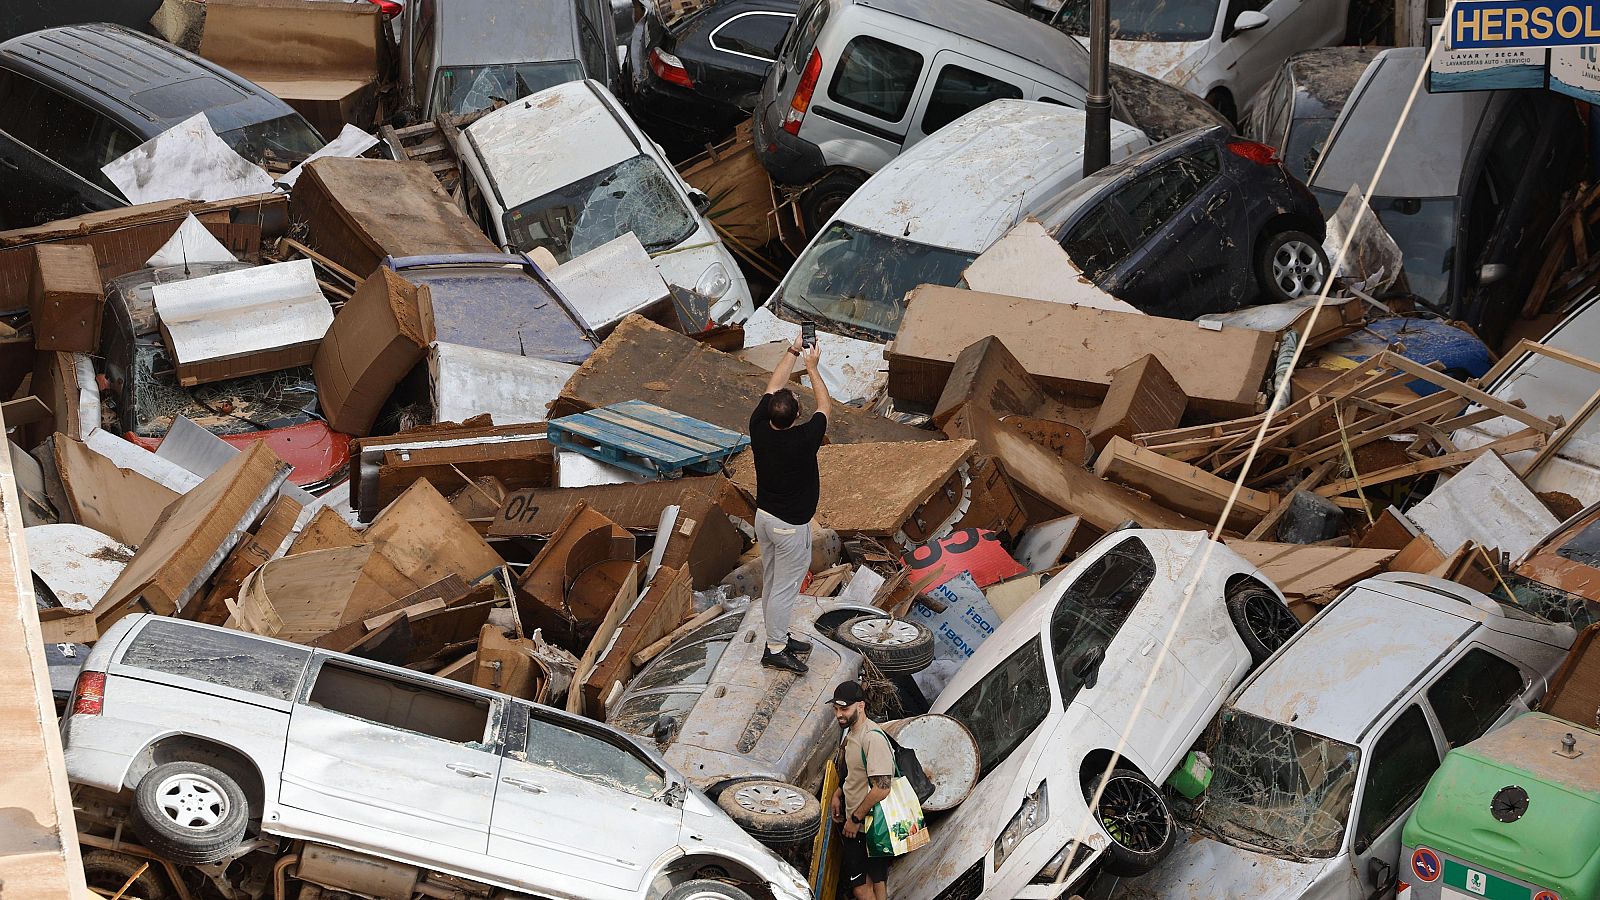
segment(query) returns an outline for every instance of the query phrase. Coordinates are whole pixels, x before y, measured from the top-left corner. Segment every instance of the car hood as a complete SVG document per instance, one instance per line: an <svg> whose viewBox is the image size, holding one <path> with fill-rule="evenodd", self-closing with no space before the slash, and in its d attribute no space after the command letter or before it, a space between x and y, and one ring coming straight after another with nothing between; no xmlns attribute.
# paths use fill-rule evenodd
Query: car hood
<svg viewBox="0 0 1600 900"><path fill-rule="evenodd" d="M1183 42L1112 40L1110 44L1110 54L1112 62L1180 87L1185 87L1198 68L1203 48L1208 44L1206 40Z"/></svg>
<svg viewBox="0 0 1600 900"><path fill-rule="evenodd" d="M1164 900L1170 898L1250 897L1262 900L1283 900L1308 894L1312 886L1337 867L1338 859L1289 860L1231 845L1197 835L1191 835L1154 872L1123 883L1125 900Z"/></svg>

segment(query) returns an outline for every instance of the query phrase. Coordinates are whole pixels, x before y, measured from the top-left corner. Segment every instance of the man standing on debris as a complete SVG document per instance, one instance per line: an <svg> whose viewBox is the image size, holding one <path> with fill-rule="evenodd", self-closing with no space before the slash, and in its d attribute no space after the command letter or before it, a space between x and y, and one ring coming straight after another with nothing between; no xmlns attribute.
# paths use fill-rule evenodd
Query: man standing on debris
<svg viewBox="0 0 1600 900"><path fill-rule="evenodd" d="M842 730L842 782L829 803L832 820L842 823L844 839L842 844L841 873L856 900L887 900L887 873L891 857L872 857L868 855L863 830L866 818L878 803L889 795L894 771L894 755L886 734L866 715L864 690L857 681L846 681L837 686L831 701L836 721Z"/></svg>
<svg viewBox="0 0 1600 900"><path fill-rule="evenodd" d="M765 392L751 416L749 427L757 481L755 525L762 563L766 647L761 664L803 675L808 667L797 656L810 650L811 644L791 637L789 628L801 584L811 565L811 522L819 502L820 485L817 458L831 411L831 400L818 370L819 350L797 338L774 369ZM786 387L796 360L803 360L816 398L816 413L801 422L800 403L794 392Z"/></svg>

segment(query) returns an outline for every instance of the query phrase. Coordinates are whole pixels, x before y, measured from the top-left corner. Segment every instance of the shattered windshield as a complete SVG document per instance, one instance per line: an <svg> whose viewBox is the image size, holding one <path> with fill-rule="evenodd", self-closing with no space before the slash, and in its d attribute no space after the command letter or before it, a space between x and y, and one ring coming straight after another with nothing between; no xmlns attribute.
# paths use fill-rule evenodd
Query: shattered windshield
<svg viewBox="0 0 1600 900"><path fill-rule="evenodd" d="M178 382L164 345L140 343L136 345L131 383L125 387L125 400L133 410L133 431L140 437L164 438L178 417L188 418L215 435L241 434L292 426L316 419L317 391L310 366L305 366L201 384L185 389Z"/></svg>
<svg viewBox="0 0 1600 900"><path fill-rule="evenodd" d="M563 263L631 231L649 252L669 249L689 237L698 225L694 214L684 203L659 165L649 157L641 154L524 203L505 214L504 223L509 242L524 253L542 246Z"/></svg>
<svg viewBox="0 0 1600 900"><path fill-rule="evenodd" d="M570 61L447 67L440 71L432 108L437 111L458 115L491 109L498 103L507 103L557 85L582 79L584 75L579 63Z"/></svg>
<svg viewBox="0 0 1600 900"><path fill-rule="evenodd" d="M905 308L904 295L921 284L955 286L976 255L889 237L846 222L835 221L803 252L781 287L780 303L803 316L863 330L887 340L895 336Z"/></svg>
<svg viewBox="0 0 1600 900"><path fill-rule="evenodd" d="M228 145L243 157L258 164L277 162L290 166L303 162L305 158L323 147L325 142L298 113L292 113L281 117L236 128L218 134Z"/></svg>
<svg viewBox="0 0 1600 900"><path fill-rule="evenodd" d="M1132 0L1132 2L1113 4L1111 10L1111 39L1164 42L1198 41L1208 39L1215 28L1218 6L1217 0ZM1054 21L1057 27L1071 35L1089 36L1090 0L1068 0L1060 8Z"/></svg>
<svg viewBox="0 0 1600 900"><path fill-rule="evenodd" d="M1438 307L1446 299L1455 253L1455 227L1457 199L1453 197L1429 198L1373 197L1370 202L1380 221L1402 251L1404 274L1411 293ZM1316 192L1325 212L1331 213L1343 199L1343 195L1320 187Z"/></svg>
<svg viewBox="0 0 1600 900"><path fill-rule="evenodd" d="M971 732L979 747L982 774L987 774L999 765L1043 723L1051 708L1041 640L1036 638L1015 651L1000 665L988 673L945 713L958 720Z"/></svg>
<svg viewBox="0 0 1600 900"><path fill-rule="evenodd" d="M1232 709L1223 713L1219 740L1211 755L1215 774L1197 813L1201 830L1271 852L1295 857L1328 858L1335 856L1342 846L1361 756L1355 747Z"/></svg>

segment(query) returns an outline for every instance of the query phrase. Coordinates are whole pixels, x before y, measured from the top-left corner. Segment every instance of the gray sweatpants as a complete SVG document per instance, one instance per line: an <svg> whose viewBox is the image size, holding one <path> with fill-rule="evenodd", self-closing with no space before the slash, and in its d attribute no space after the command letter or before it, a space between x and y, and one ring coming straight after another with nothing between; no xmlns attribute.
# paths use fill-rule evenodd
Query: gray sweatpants
<svg viewBox="0 0 1600 900"><path fill-rule="evenodd" d="M811 557L810 524L792 525L759 509L754 522L761 556L763 581L763 612L765 619L767 649L778 653L786 644L790 625L802 582L809 570Z"/></svg>

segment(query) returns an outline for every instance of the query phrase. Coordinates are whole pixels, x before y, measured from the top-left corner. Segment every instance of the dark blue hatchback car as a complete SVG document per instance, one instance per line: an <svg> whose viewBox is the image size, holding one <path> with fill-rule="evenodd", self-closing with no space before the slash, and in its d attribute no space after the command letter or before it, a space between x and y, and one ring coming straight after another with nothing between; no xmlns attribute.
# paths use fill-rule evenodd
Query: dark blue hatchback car
<svg viewBox="0 0 1600 900"><path fill-rule="evenodd" d="M1270 303L1317 295L1328 277L1329 267L1321 246L1326 228L1313 194L1284 169L1273 147L1233 137L1228 128L1220 126L1179 133L1082 180L1037 216L1094 284L1150 314L1187 319L1257 303Z"/></svg>

